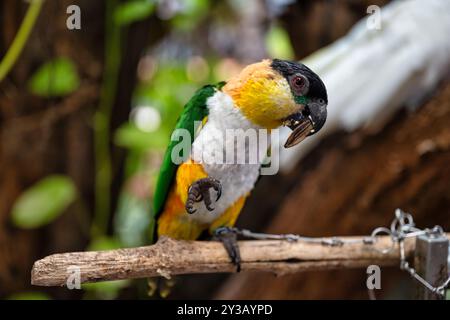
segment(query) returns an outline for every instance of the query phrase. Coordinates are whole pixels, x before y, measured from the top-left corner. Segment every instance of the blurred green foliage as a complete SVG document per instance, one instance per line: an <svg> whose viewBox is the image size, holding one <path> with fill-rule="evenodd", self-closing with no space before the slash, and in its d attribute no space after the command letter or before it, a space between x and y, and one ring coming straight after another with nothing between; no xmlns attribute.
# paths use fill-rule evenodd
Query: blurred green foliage
<svg viewBox="0 0 450 320"><path fill-rule="evenodd" d="M156 0L136 0L132 1L125 2L117 6L114 13L114 20L116 24L123 26L146 18L151 15L154 11L156 4Z"/></svg>
<svg viewBox="0 0 450 320"><path fill-rule="evenodd" d="M276 24L272 24L266 36L266 46L269 56L273 58L292 60L294 57L294 51L291 44L288 33L287 34L286 30Z"/></svg>
<svg viewBox="0 0 450 320"><path fill-rule="evenodd" d="M180 30L192 30L206 15L210 6L210 0L185 0L181 3L183 4L182 10L179 11L171 20L172 25L176 28Z"/></svg>
<svg viewBox="0 0 450 320"><path fill-rule="evenodd" d="M49 61L42 65L31 77L28 82L28 87L31 92L42 97L53 97L64 96L76 90L80 84L80 80L74 63L69 58L61 57Z"/></svg>
<svg viewBox="0 0 450 320"><path fill-rule="evenodd" d="M168 138L161 130L154 132L147 132L140 129L132 123L124 123L115 133L115 144L122 147L139 152L143 152L147 151L151 149L163 149L167 144Z"/></svg>
<svg viewBox="0 0 450 320"><path fill-rule="evenodd" d="M162 121L160 130L165 133L166 137L165 143L169 142L170 135L183 107L198 88L202 85L216 81L212 73L209 73L207 78L203 79L202 82L194 82L188 78L186 66L187 61L168 61L160 60L156 67L156 71L152 78L148 81L140 83L135 90L134 100L133 105L150 105L155 108L160 112Z"/></svg>
<svg viewBox="0 0 450 320"><path fill-rule="evenodd" d="M12 211L12 220L15 225L22 228L36 228L48 224L61 214L76 198L76 188L70 178L62 175L51 175L41 180L21 194L14 204Z"/></svg>

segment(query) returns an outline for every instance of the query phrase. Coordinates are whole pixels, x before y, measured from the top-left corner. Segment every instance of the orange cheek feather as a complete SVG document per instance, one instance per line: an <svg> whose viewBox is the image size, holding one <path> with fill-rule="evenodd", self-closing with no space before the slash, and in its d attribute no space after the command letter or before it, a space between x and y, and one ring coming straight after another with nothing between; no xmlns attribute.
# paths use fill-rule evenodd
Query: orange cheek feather
<svg viewBox="0 0 450 320"><path fill-rule="evenodd" d="M301 106L297 105L294 100L288 83L283 77L270 67L270 60L263 60L262 62L253 64L245 68L240 75L232 79L223 87L222 91L230 95L235 103L240 109L247 119L260 126L266 128L271 129L279 127L282 123L282 119L298 111Z"/></svg>

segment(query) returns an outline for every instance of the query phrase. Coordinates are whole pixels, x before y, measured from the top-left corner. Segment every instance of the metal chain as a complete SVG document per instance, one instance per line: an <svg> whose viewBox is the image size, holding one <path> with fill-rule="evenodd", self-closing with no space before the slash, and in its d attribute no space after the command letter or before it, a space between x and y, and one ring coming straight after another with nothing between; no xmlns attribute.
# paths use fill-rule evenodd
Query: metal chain
<svg viewBox="0 0 450 320"><path fill-rule="evenodd" d="M407 238L417 237L425 234L430 235L440 236L444 235L444 231L440 226L436 226L431 229L423 229L416 228L411 214L403 212L401 209L397 209L395 213L395 217L391 224L390 229L384 228L378 228L374 230L371 236L375 241L378 233L382 231L391 236L392 246L383 253L387 253L393 249L397 243L399 247L400 259L400 269L407 272L412 277L431 292L440 296L445 297L445 289L450 285L450 275L442 285L435 287L418 274L414 268L409 265L409 263L406 259L404 244L404 240Z"/></svg>
<svg viewBox="0 0 450 320"><path fill-rule="evenodd" d="M337 237L327 238L320 238L308 237L292 234L285 234L281 235L273 234L255 233L245 229L232 228L236 233L249 238L264 240L277 240L300 241L308 243L313 243L330 246L341 246L349 244L355 244L360 243L370 245L377 243L377 236L384 234L390 236L392 244L389 248L381 250L381 253L386 254L392 251L398 243L400 258L400 269L408 273L412 277L426 288L433 293L443 297L445 296L445 289L450 286L450 275L442 285L435 287L428 282L418 274L414 268L410 266L406 258L404 244L404 240L408 238L412 238L427 234L439 236L444 235L444 231L439 225L431 229L422 229L416 228L411 214L405 212L400 209L396 209L395 213L395 217L389 228L381 227L374 229L370 236L367 236L362 239L341 239Z"/></svg>
<svg viewBox="0 0 450 320"><path fill-rule="evenodd" d="M399 243L400 259L400 269L405 271L417 281L431 292L440 296L445 297L445 290L450 283L450 276L442 285L435 287L418 274L414 268L410 266L405 256L404 241L406 238L415 237L426 234L428 235L443 236L444 232L440 226L436 226L431 229L425 229L421 230L415 227L411 214L406 213L399 209L397 209L395 213L396 217L391 225L391 238L393 243Z"/></svg>

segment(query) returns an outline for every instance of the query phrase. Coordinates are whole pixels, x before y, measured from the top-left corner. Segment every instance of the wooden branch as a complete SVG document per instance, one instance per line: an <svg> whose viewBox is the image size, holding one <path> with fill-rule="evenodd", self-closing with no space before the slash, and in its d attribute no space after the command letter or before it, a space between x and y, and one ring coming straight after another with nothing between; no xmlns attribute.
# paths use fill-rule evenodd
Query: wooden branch
<svg viewBox="0 0 450 320"><path fill-rule="evenodd" d="M65 286L74 266L80 269L81 283L161 276L168 278L178 274L235 272L235 267L231 264L228 256L221 243L212 241L183 241L162 237L155 245L143 247L113 250L109 251L64 253L51 255L35 262L31 274L31 281L32 285L49 286ZM376 264L380 266L391 266L399 264L399 255L397 247L384 255L381 250L389 248L391 244L390 238L382 235L375 244L348 244L332 247L319 244L273 240L269 241L263 240L243 241L239 242L242 260L242 271L259 271L270 272L280 275L312 270L323 270L366 267L371 264ZM407 238L405 245L407 256L411 255L414 249L415 241ZM342 237L342 239L363 239L360 237Z"/></svg>

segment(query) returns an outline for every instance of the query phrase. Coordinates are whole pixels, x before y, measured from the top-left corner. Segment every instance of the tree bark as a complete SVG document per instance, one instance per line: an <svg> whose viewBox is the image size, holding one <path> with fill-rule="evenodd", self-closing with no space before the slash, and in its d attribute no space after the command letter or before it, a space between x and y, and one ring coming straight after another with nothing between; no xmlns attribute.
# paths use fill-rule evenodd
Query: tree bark
<svg viewBox="0 0 450 320"><path fill-rule="evenodd" d="M31 281L32 285L51 286L64 286L71 275L70 269L74 267L79 269L81 283L160 276L169 278L173 275L182 274L235 272L236 268L230 261L229 257L220 242L212 241L190 241L174 240L163 236L155 245L144 247L92 252L79 252L56 254L44 258L34 263L31 275ZM390 236L377 237L377 242L371 244L363 243L363 237L346 237L341 240L357 240L357 243L346 243L340 246L331 246L322 244L299 241L263 240L239 242L242 261L242 271L261 271L268 272L278 275L283 275L312 270L327 270L363 267L373 264L384 266L391 266L399 263L399 254L398 245L393 246ZM410 238L405 240L405 253L408 258L414 251L415 240ZM387 252L382 251L392 249Z"/></svg>

